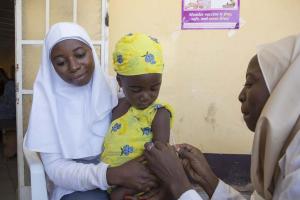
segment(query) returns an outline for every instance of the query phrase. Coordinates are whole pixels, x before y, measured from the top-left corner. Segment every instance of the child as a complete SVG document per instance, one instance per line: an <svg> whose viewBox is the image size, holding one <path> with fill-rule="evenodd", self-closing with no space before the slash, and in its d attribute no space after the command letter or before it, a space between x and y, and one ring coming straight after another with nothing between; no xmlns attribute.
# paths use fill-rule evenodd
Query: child
<svg viewBox="0 0 300 200"><path fill-rule="evenodd" d="M160 141L165 143L169 142L170 132L170 125L173 118L173 113L171 107L167 104L162 103L157 100L162 80L163 62L161 46L156 39L140 33L130 34L123 37L116 45L113 55L114 70L116 71L118 84L124 93L125 97L119 100L118 104L114 109L112 113L112 121L104 142L104 150L101 156L101 160L112 167L120 165L143 154L145 143L151 141ZM122 188L114 188L111 194L111 200L123 199L125 195L130 194L129 190ZM135 194L142 191L134 191Z"/></svg>

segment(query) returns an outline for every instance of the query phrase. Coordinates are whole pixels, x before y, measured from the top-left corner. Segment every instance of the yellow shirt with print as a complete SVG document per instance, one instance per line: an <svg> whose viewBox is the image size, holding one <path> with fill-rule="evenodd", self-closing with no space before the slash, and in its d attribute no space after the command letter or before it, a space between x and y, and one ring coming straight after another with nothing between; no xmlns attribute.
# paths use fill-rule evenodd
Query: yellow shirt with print
<svg viewBox="0 0 300 200"><path fill-rule="evenodd" d="M144 148L144 144L151 141L153 137L151 129L152 123L158 109L163 108L167 109L170 113L171 117L171 125L173 120L173 110L169 104L161 103L156 101L151 105L145 109L141 110L131 107L129 109L124 115L114 120L111 124L105 138L104 143L104 150L101 156L101 161L108 164L112 167L118 166L143 154Z"/></svg>

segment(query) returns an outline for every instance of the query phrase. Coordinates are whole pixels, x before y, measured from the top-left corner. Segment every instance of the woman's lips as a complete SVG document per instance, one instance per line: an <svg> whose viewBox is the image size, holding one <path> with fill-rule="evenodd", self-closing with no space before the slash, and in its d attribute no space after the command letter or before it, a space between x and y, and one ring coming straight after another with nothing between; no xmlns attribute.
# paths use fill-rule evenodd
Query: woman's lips
<svg viewBox="0 0 300 200"><path fill-rule="evenodd" d="M248 115L249 113L246 108L246 106L242 105L241 107L241 111L243 115Z"/></svg>
<svg viewBox="0 0 300 200"><path fill-rule="evenodd" d="M245 113L243 115L244 117L248 117L250 115Z"/></svg>
<svg viewBox="0 0 300 200"><path fill-rule="evenodd" d="M248 111L242 106L241 109L241 111L243 115L244 120L249 118L249 116L250 116Z"/></svg>
<svg viewBox="0 0 300 200"><path fill-rule="evenodd" d="M81 74L74 77L73 80L79 80L83 78L87 75L87 72L85 72Z"/></svg>
<svg viewBox="0 0 300 200"><path fill-rule="evenodd" d="M246 121L250 118L250 114L248 113L243 113L243 119Z"/></svg>

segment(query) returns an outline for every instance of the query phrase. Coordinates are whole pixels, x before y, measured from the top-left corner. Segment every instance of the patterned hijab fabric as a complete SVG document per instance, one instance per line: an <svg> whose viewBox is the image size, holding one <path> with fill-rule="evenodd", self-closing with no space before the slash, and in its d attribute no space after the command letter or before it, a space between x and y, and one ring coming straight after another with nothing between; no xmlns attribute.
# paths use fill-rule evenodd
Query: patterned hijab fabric
<svg viewBox="0 0 300 200"><path fill-rule="evenodd" d="M114 70L119 74L125 76L129 76L146 74L151 73L162 73L164 67L162 51L161 45L159 44L158 40L154 38L141 33L135 33L133 34L129 34L121 38L117 43L115 47L115 50L113 54L113 58Z"/></svg>
<svg viewBox="0 0 300 200"><path fill-rule="evenodd" d="M273 43L260 46L258 48L257 54L260 66L270 94L270 96L261 114L256 127L252 151L251 170L251 176L254 187L258 194L266 199L272 199L273 192L276 187L276 178L275 173L278 168L278 162L285 150L283 149L289 144L288 140L293 133L298 130L294 130L299 121L300 107L300 96L299 92L300 84L300 80L299 76L300 72L300 35L288 37Z"/></svg>

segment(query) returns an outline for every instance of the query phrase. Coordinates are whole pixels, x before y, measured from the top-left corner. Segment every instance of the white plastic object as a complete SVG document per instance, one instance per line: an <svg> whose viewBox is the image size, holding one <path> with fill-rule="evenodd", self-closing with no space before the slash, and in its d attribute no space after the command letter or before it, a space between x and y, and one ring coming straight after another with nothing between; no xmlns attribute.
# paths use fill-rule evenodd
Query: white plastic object
<svg viewBox="0 0 300 200"><path fill-rule="evenodd" d="M26 148L24 144L23 145L23 150L25 158L30 170L31 190L31 200L48 200L47 188L45 174L44 168L42 162L37 153L38 152L31 151Z"/></svg>

